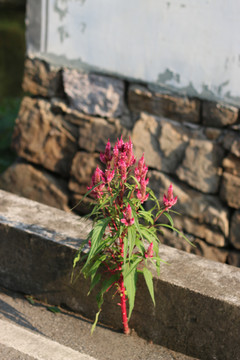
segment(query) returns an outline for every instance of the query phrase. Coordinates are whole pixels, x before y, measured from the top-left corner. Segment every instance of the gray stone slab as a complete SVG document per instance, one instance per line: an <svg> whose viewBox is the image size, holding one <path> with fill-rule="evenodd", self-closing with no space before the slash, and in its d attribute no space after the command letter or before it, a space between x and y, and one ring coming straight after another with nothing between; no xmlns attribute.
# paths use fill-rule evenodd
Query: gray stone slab
<svg viewBox="0 0 240 360"><path fill-rule="evenodd" d="M179 352L202 359L235 360L240 359L240 269L208 260L165 246L160 246L160 252L162 259L167 260L170 265L162 264L160 277L154 276L154 284L156 300L156 307L153 306L144 282L140 276L139 280L135 308L131 317L130 325L140 336ZM73 285L70 280L73 258L77 248L91 227L91 222L87 223L77 216L0 191L0 285L29 294L54 304L62 304L90 318L94 318L96 307L96 292L87 297L89 283L80 277ZM118 299L112 299L112 294L107 294L101 315L100 321L117 329L121 329L121 318L117 304Z"/></svg>

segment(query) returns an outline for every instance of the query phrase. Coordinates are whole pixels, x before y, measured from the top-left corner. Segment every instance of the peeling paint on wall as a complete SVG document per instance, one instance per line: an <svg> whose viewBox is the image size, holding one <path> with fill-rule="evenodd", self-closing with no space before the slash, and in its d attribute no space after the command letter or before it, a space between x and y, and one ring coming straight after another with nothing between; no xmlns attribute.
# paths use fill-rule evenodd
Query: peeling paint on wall
<svg viewBox="0 0 240 360"><path fill-rule="evenodd" d="M240 8L240 2L232 1L218 0L195 2L191 0L185 0L180 2L161 0L131 0L127 2L123 0L99 0L94 2L87 0L41 0L41 45L39 49L37 38L37 29L39 18L39 11L36 15L36 5L34 0L28 0L28 21L30 25L28 35L28 54L40 56L53 62L65 61L60 65L75 66L79 68L100 70L106 73L117 74L123 77L149 83L167 90L210 99L218 99L235 104L240 105L240 44L239 40L240 26L239 18Z"/></svg>

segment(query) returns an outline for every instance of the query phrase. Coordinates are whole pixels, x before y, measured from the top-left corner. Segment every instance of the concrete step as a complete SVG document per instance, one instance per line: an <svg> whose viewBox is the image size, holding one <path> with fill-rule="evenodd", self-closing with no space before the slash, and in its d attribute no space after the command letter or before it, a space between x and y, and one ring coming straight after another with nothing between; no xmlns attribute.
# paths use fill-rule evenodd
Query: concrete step
<svg viewBox="0 0 240 360"><path fill-rule="evenodd" d="M193 358L171 351L158 345L154 345L147 341L140 338L134 333L130 336L126 336L103 326L97 326L93 336L90 335L91 322L78 315L62 309L57 313L49 312L47 305L31 300L31 304L23 295L0 288L0 358L4 360L30 360L34 359L55 360L121 360L125 359L130 360L175 360L193 360Z"/></svg>
<svg viewBox="0 0 240 360"><path fill-rule="evenodd" d="M162 264L160 278L155 273L154 280L154 285L156 300L156 307L153 306L143 279L139 278L135 307L130 323L130 327L135 329L136 333L144 338L173 350L202 359L233 360L240 360L240 269L215 262L162 245L160 249L161 257L172 265ZM52 304L62 305L87 317L92 320L97 309L95 296L96 292L87 297L89 283L80 277L73 285L70 280L72 269L72 262L77 249L91 227L91 223L77 216L5 192L0 190L0 283L5 287L28 294ZM102 323L113 326L118 331L121 327L121 317L117 301L109 293L106 297L100 319Z"/></svg>

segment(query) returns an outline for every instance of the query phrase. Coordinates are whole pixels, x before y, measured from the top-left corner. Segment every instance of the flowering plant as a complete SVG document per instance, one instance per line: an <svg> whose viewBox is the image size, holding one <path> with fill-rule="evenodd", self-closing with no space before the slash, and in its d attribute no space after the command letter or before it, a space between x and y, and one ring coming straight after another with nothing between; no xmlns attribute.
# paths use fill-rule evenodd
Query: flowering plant
<svg viewBox="0 0 240 360"><path fill-rule="evenodd" d="M157 234L162 225L180 233L173 225L173 221L169 213L171 208L177 201L177 197L173 197L173 189L170 183L167 195L164 194L161 205L151 189L147 187L149 180L147 176L148 168L145 163L144 154L137 163L133 153L131 138L125 144L122 138L117 141L112 151L109 140L106 146L105 152L100 154L100 160L107 167L103 172L98 166L92 177L91 184L85 196L91 193L96 200L96 204L88 217L94 216L93 228L79 250L74 260L73 268L81 260L86 260L81 270L82 275L91 278L90 292L101 281L101 289L97 297L98 311L92 330L95 328L103 302L103 295L114 287L119 295L124 333L128 334L130 332L128 324L134 306L138 273L142 273L154 305L155 301L152 274L148 267L149 262L154 264L159 275L160 270L159 241ZM152 200L154 205L149 211L145 210L143 204L148 199ZM81 251L88 242L90 249L88 253L81 257ZM158 220L161 215L165 215L169 223L159 224ZM102 279L103 270L108 274L107 278ZM128 316L127 313L127 300L128 302Z"/></svg>

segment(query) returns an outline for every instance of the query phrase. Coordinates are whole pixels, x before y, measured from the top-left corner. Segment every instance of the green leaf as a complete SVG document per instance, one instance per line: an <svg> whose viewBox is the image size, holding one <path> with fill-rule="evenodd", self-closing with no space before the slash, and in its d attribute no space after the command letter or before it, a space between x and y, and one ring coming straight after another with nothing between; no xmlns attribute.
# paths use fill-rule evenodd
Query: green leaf
<svg viewBox="0 0 240 360"><path fill-rule="evenodd" d="M34 306L35 302L31 296L27 296L25 297L32 306L33 304Z"/></svg>
<svg viewBox="0 0 240 360"><path fill-rule="evenodd" d="M129 262L131 259L133 250L135 245L136 233L135 228L131 226L131 227L128 228L128 239L129 255Z"/></svg>
<svg viewBox="0 0 240 360"><path fill-rule="evenodd" d="M163 212L164 216L167 217L167 218L169 221L172 227L174 226L173 220L171 216L168 212Z"/></svg>
<svg viewBox="0 0 240 360"><path fill-rule="evenodd" d="M134 261L126 264L126 266L124 266L123 270L123 274L124 278L127 278L135 268L136 270L138 265L142 260L142 258L136 257Z"/></svg>
<svg viewBox="0 0 240 360"><path fill-rule="evenodd" d="M73 262L73 269L75 268L77 264L80 260L81 258L81 254L82 250L87 243L88 240L85 240L80 247L79 250L78 250Z"/></svg>
<svg viewBox="0 0 240 360"><path fill-rule="evenodd" d="M166 227L171 229L172 230L176 232L182 237L191 245L194 247L196 247L196 245L191 242L182 232L170 225L166 224L158 224L158 226Z"/></svg>
<svg viewBox="0 0 240 360"><path fill-rule="evenodd" d="M90 289L88 293L88 295L90 294L93 289L99 282L101 278L101 274L99 273L98 273L94 275L92 279Z"/></svg>
<svg viewBox="0 0 240 360"><path fill-rule="evenodd" d="M102 239L105 232L105 230L108 224L111 219L110 217L106 217L108 218L100 219L94 226L91 236L91 247L88 256L86 264L88 263L95 254Z"/></svg>
<svg viewBox="0 0 240 360"><path fill-rule="evenodd" d="M155 307L154 287L153 286L152 274L145 266L143 269L143 273L145 280L147 286L153 302Z"/></svg>
<svg viewBox="0 0 240 360"><path fill-rule="evenodd" d="M124 237L124 255L123 259L124 265L126 262L128 250L128 238L126 237Z"/></svg>
<svg viewBox="0 0 240 360"><path fill-rule="evenodd" d="M94 324L92 325L91 334L92 334L95 328L98 321L98 318L101 311L101 307L103 303L103 296L106 291L117 281L119 280L120 274L118 273L113 274L110 278L106 280L102 283L102 287L100 291L97 296L97 301L99 310L96 314Z"/></svg>
<svg viewBox="0 0 240 360"><path fill-rule="evenodd" d="M144 256L145 252L145 248L142 242L139 238L136 237L135 242L135 243L139 250L142 256Z"/></svg>
<svg viewBox="0 0 240 360"><path fill-rule="evenodd" d="M91 335L92 335L94 331L97 324L98 320L101 310L101 309L96 313L95 318L95 320L92 326L91 331Z"/></svg>
<svg viewBox="0 0 240 360"><path fill-rule="evenodd" d="M124 278L124 285L126 289L129 303L129 308L128 319L129 321L134 307L136 290L137 276L137 268L134 268L132 272L130 272L128 276Z"/></svg>
<svg viewBox="0 0 240 360"><path fill-rule="evenodd" d="M49 306L48 305L47 310L52 312L55 313L61 313L61 310L57 307L53 306Z"/></svg>
<svg viewBox="0 0 240 360"><path fill-rule="evenodd" d="M160 208L159 201L156 197L154 193L151 189L147 187L146 191L149 193L152 198L152 200L154 200L159 210Z"/></svg>
<svg viewBox="0 0 240 360"><path fill-rule="evenodd" d="M148 222L152 224L152 225L154 224L154 220L152 216L151 212L146 211L142 210L144 211L139 211L139 215L143 218Z"/></svg>
<svg viewBox="0 0 240 360"><path fill-rule="evenodd" d="M138 187L139 189L141 187L139 182L137 180L132 174L130 177L131 178L134 180Z"/></svg>

